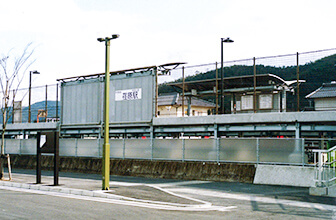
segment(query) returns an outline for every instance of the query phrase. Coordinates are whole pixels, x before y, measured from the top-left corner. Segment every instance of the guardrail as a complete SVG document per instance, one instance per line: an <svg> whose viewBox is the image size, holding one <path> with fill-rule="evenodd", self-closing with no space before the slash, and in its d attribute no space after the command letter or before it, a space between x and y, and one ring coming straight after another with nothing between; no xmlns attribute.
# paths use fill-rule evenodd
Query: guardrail
<svg viewBox="0 0 336 220"><path fill-rule="evenodd" d="M336 174L335 170L336 164L336 146L333 147L327 150L323 150L315 149L313 151L314 155L315 173L315 180L316 186L321 187L329 187L335 184L336 182Z"/></svg>

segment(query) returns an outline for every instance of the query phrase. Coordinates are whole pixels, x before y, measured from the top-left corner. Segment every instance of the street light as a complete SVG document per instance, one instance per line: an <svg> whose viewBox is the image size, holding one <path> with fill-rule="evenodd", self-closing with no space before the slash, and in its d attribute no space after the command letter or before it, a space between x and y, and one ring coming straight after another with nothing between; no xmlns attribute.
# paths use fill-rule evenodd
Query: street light
<svg viewBox="0 0 336 220"><path fill-rule="evenodd" d="M115 34L111 36L113 37L98 38L97 40L100 42L105 42L106 51L105 52L106 57L105 62L105 82L104 103L104 142L103 149L102 180L102 189L105 190L109 190L110 168L110 154L109 133L109 88L110 76L109 72L110 52L110 41L119 37L119 35Z"/></svg>
<svg viewBox="0 0 336 220"><path fill-rule="evenodd" d="M221 113L224 114L224 78L223 61L223 43L232 43L235 41L231 40L228 36L228 38L221 38L221 87L220 98L221 96L220 107Z"/></svg>
<svg viewBox="0 0 336 220"><path fill-rule="evenodd" d="M31 82L32 74L40 74L40 72L39 72L35 70L36 71L30 71L29 80L29 102L28 117L28 123L31 123Z"/></svg>

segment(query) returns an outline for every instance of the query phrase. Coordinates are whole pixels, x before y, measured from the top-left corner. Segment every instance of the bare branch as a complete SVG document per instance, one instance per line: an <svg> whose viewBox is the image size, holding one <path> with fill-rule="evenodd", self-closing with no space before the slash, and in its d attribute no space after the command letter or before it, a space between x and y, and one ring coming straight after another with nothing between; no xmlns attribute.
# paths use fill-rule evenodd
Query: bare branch
<svg viewBox="0 0 336 220"><path fill-rule="evenodd" d="M4 73L4 77L0 77L1 91L4 95L4 85L5 85L3 81L3 80L6 81L8 77L7 76L7 59L10 57L8 56L0 60L0 64L2 68Z"/></svg>
<svg viewBox="0 0 336 220"><path fill-rule="evenodd" d="M25 48L22 54L18 57L14 59L14 62L12 70L8 65L9 56L0 59L0 76L1 92L3 96L2 104L1 108L2 118L2 129L1 154L5 153L4 152L4 133L6 129L7 124L12 115L13 114L9 114L10 110L14 103L15 97L24 77L24 75L28 69L36 60L31 61L31 59L35 49L31 49L32 43L29 43ZM11 90L13 93L12 99L10 96ZM12 87L16 87L13 90ZM14 111L13 107L11 111Z"/></svg>
<svg viewBox="0 0 336 220"><path fill-rule="evenodd" d="M11 77L10 75L9 82L9 87L11 90L14 80L17 79L18 81L17 89L19 86L23 78L24 74L29 67L36 61L34 60L27 65L25 65L27 62L31 57L35 50L35 49L30 50L32 51L28 51L28 50L32 44L31 42L30 44L28 44L23 53L20 57L16 60L13 73ZM23 71L21 71L22 66L26 66L25 70Z"/></svg>

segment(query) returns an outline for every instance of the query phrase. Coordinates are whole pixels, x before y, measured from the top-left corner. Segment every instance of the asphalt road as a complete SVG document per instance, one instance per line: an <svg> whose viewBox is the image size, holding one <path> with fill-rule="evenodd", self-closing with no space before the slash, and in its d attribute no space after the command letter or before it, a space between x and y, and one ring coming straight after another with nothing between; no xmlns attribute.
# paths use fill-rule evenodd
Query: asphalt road
<svg viewBox="0 0 336 220"><path fill-rule="evenodd" d="M336 198L309 196L308 188L246 184L240 183L230 183L199 181L185 181L111 176L111 195L123 196L130 199L111 199L64 194L52 192L45 192L7 187L0 187L0 219L122 219L336 219ZM62 188L68 186L99 191L101 183L99 175L62 173L60 180ZM32 175L16 175L18 181L31 181ZM42 179L46 185L50 177L46 174ZM183 204L183 206L173 206L169 204Z"/></svg>

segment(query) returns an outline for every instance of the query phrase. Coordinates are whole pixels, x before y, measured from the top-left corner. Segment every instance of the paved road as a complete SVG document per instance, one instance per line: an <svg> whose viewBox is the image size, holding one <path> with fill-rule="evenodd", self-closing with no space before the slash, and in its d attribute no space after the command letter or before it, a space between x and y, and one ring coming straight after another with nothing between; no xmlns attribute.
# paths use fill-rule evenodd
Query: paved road
<svg viewBox="0 0 336 220"><path fill-rule="evenodd" d="M19 171L13 174L14 182L23 187L0 186L0 219L100 219L104 218L113 219L237 219L336 219L336 202L335 198L309 196L307 188L297 187L272 186L235 183L229 183L198 181L184 181L111 176L111 191L103 193L100 189L101 185L100 175L91 175L68 173L61 173L60 186L51 186L52 178L49 172L43 172L42 185L51 190L41 190L27 189L26 185L36 187L33 171ZM76 195L78 191L74 193L64 193L66 189L80 189L86 193L91 192L103 194L103 197ZM106 194L108 198L103 198Z"/></svg>

